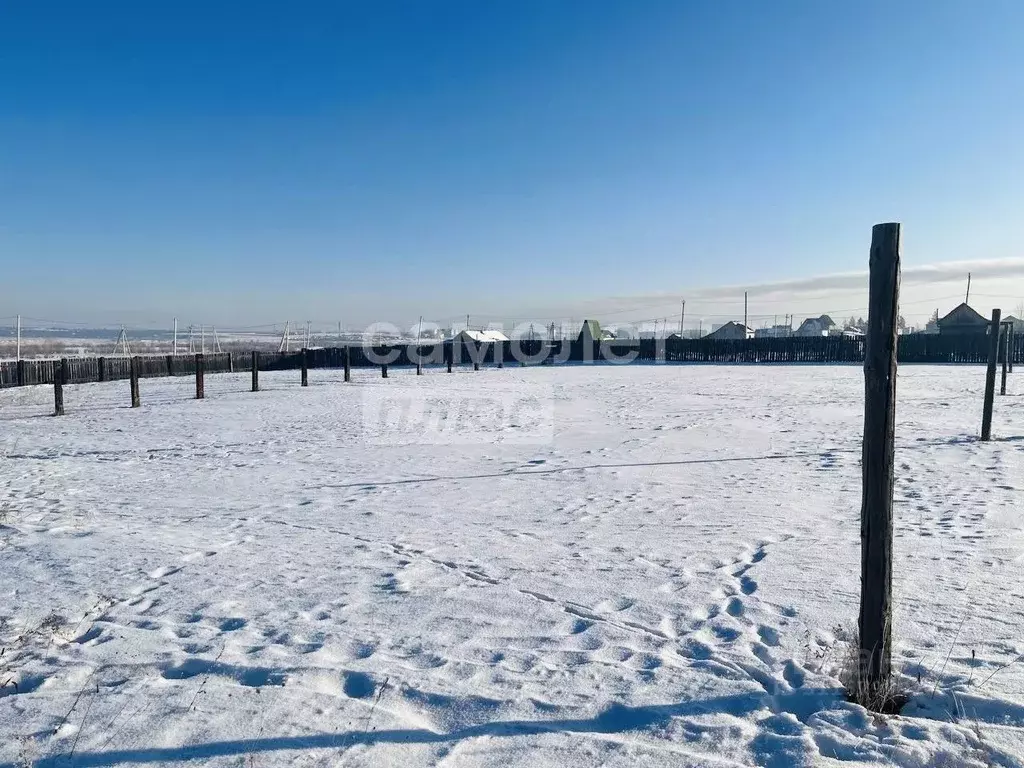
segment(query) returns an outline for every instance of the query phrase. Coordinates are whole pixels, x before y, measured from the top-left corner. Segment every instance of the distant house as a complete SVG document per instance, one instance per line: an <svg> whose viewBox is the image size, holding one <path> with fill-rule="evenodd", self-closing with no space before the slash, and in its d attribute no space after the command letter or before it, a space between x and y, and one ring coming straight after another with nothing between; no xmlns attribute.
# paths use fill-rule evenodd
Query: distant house
<svg viewBox="0 0 1024 768"><path fill-rule="evenodd" d="M602 331L599 322L595 320L584 320L578 339L581 342L593 342L602 340Z"/></svg>
<svg viewBox="0 0 1024 768"><path fill-rule="evenodd" d="M754 335L754 331L748 327L740 323L734 321L730 321L705 336L704 338L721 340L725 339L740 340L752 338Z"/></svg>
<svg viewBox="0 0 1024 768"><path fill-rule="evenodd" d="M987 332L989 325L989 321L965 303L962 303L937 321L940 335L964 335L983 334Z"/></svg>
<svg viewBox="0 0 1024 768"><path fill-rule="evenodd" d="M1019 319L1012 315L1009 315L1002 319L1003 322L1012 324L1013 332L1016 334L1024 334L1024 320Z"/></svg>
<svg viewBox="0 0 1024 768"><path fill-rule="evenodd" d="M824 314L818 317L806 318L793 333L794 336L808 337L823 336L827 336L836 326L832 318Z"/></svg>
<svg viewBox="0 0 1024 768"><path fill-rule="evenodd" d="M775 325L773 326L755 329L754 334L754 338L782 338L792 336L793 332L791 325Z"/></svg>
<svg viewBox="0 0 1024 768"><path fill-rule="evenodd" d="M490 330L468 330L464 330L454 337L455 343L471 343L475 344L501 342L509 341L508 337L500 331Z"/></svg>

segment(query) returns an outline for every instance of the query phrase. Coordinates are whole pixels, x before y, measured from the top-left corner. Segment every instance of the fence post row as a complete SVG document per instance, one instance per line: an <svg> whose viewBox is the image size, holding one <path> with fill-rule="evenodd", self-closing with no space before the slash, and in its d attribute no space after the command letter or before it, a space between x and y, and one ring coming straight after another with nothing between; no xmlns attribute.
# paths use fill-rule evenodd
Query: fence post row
<svg viewBox="0 0 1024 768"><path fill-rule="evenodd" d="M862 450L861 569L861 594L859 618L859 649L858 690L873 700L887 684L891 674L892 522L894 472L894 429L895 417L897 320L900 273L901 227L897 222L874 226L869 261L869 307L868 328L865 340L865 412Z"/></svg>
<svg viewBox="0 0 1024 768"><path fill-rule="evenodd" d="M197 353L195 356L195 372L196 394L196 399L205 399L204 378L205 359L203 353Z"/></svg>
<svg viewBox="0 0 1024 768"><path fill-rule="evenodd" d="M999 347L1001 309L993 309L989 333L989 351L983 409L983 419L981 433L981 440L986 441L990 440L995 384L996 369Z"/></svg>
<svg viewBox="0 0 1024 768"><path fill-rule="evenodd" d="M140 362L138 357L134 356L129 360L130 368L130 384L131 408L137 408L141 406L139 387L139 368Z"/></svg>

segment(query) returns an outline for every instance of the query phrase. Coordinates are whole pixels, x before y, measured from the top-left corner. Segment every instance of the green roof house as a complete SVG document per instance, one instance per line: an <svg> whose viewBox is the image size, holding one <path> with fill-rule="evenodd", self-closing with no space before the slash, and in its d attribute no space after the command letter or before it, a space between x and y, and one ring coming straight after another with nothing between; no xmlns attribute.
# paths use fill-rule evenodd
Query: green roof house
<svg viewBox="0 0 1024 768"><path fill-rule="evenodd" d="M579 342L599 342L602 338L602 332L599 322L595 320L585 320L578 338Z"/></svg>

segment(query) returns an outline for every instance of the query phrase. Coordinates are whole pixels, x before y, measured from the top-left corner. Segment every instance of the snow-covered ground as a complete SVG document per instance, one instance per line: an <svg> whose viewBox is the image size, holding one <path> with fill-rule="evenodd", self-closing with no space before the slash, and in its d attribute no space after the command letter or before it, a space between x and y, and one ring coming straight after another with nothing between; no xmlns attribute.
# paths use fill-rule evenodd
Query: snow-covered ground
<svg viewBox="0 0 1024 768"><path fill-rule="evenodd" d="M977 367L902 367L898 386L895 661L912 696L903 716L882 718L844 701L838 679L858 606L862 374L859 367L631 366L464 370L455 374L356 371L349 386L335 372L311 371L311 387L299 388L297 371L262 375L263 392L249 393L247 376L209 376L206 401L194 401L190 379L143 380L141 410L128 409L128 382L67 387L65 418L49 418L52 392L43 386L0 393L0 766L236 765L457 766L1024 766L1024 440L1024 398L997 399L993 442L977 443L985 371ZM1015 373L1009 391L1024 390Z"/></svg>

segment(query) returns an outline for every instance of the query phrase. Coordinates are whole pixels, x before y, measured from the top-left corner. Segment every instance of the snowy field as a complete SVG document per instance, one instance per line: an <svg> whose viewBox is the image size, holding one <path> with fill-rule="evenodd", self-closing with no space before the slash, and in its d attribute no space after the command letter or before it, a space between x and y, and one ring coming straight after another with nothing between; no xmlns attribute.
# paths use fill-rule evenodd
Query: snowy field
<svg viewBox="0 0 1024 768"><path fill-rule="evenodd" d="M297 372L262 374L263 392L249 393L247 375L206 377L207 400L194 401L191 379L142 380L142 409L128 409L128 382L66 387L66 418L51 419L52 391L45 387L0 392L0 766L350 766L1024 766L1024 434L1024 397L997 398L993 443L977 443L985 372L979 367L902 366L898 383L894 659L912 698L902 717L877 717L843 700L839 678L858 610L862 372L858 366L640 366L441 371L356 372L349 386L335 372L311 371L311 387L299 388ZM1024 392L1024 379L1014 374L1009 391Z"/></svg>

